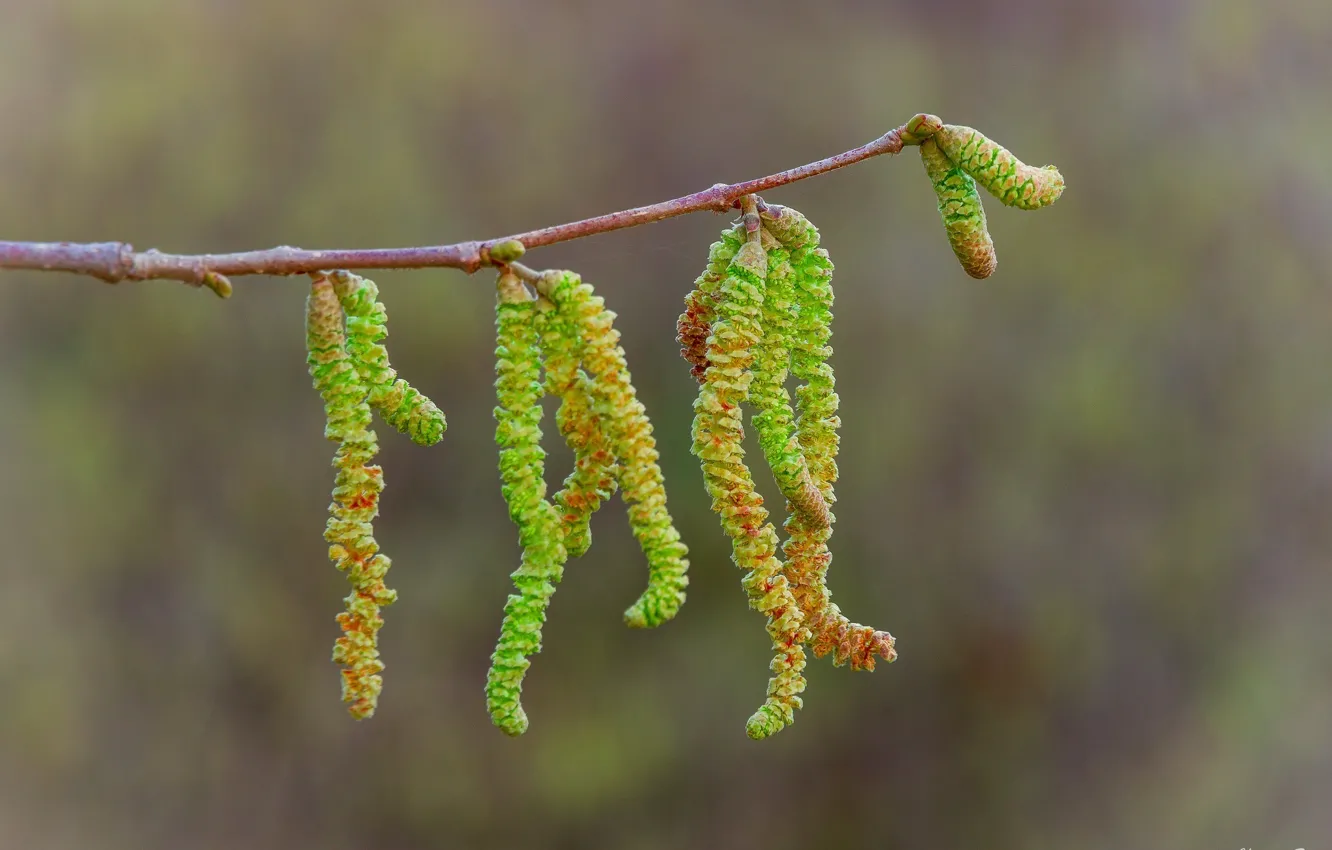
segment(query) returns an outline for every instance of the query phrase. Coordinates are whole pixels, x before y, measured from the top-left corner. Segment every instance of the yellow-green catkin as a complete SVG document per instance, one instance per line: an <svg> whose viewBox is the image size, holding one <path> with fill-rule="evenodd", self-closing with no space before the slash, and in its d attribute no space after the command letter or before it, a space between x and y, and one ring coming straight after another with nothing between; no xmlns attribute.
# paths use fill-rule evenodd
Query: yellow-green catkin
<svg viewBox="0 0 1332 850"><path fill-rule="evenodd" d="M581 557L591 546L590 517L616 490L616 461L611 443L610 421L598 407L593 382L580 367L584 346L580 328L559 312L557 305L543 295L537 306L537 329L545 370L545 391L562 400L555 420L575 459L574 468L553 500L560 512L566 550L570 557Z"/></svg>
<svg viewBox="0 0 1332 850"><path fill-rule="evenodd" d="M710 246L708 265L695 282L695 287L685 298L685 311L677 320L677 339L682 345L681 354L691 365L691 375L701 383L707 367L707 342L715 316L715 308L718 292L731 260L745 239L743 228L736 226L723 231L720 238Z"/></svg>
<svg viewBox="0 0 1332 850"><path fill-rule="evenodd" d="M761 319L762 339L754 349L753 378L750 386L749 401L756 411L753 422L761 448L782 494L795 510L817 525L828 525L831 520L828 508L808 469L803 450L796 437L791 400L785 386L791 361L791 343L794 321L794 274L788 250L765 229L761 233L768 260Z"/></svg>
<svg viewBox="0 0 1332 850"><path fill-rule="evenodd" d="M993 243L987 229L985 215L974 180L942 152L933 138L926 138L919 145L922 162L937 196L939 212L952 250L968 275L977 279L988 278L996 268L997 260Z"/></svg>
<svg viewBox="0 0 1332 850"><path fill-rule="evenodd" d="M368 390L368 404L379 412L387 423L421 445L432 445L440 440L446 428L445 416L432 401L398 376L390 364L386 349L382 342L387 336L387 316L384 306L378 299L378 289L374 282L346 271L336 271L330 277L346 315L347 350Z"/></svg>
<svg viewBox="0 0 1332 850"><path fill-rule="evenodd" d="M947 157L1004 204L1026 210L1034 210L1051 204L1062 195L1065 180L1054 165L1038 167L1026 165L1001 146L971 127L945 124L932 135L939 147Z"/></svg>
<svg viewBox="0 0 1332 850"><path fill-rule="evenodd" d="M382 686L382 667L377 647L377 634L383 624L380 608L396 600L396 593L385 586L384 578L391 561L378 551L371 524L378 511L378 497L384 485L381 467L370 465L378 447L366 398L368 392L347 352L343 313L331 282L325 276L314 276L306 311L307 350L310 374L325 403L327 438L340 442L332 464L337 470L325 537L330 545L329 554L338 569L345 572L352 586L345 611L336 617L345 634L336 641L332 660L342 665L342 696L354 718L363 719L373 715Z"/></svg>
<svg viewBox="0 0 1332 850"><path fill-rule="evenodd" d="M615 473L628 514L630 526L649 564L648 587L625 612L625 622L633 628L655 627L673 618L684 601L688 566L687 551L669 513L653 428L636 394L618 331L613 328L615 314L606 308L603 299L575 273L564 271L546 273L540 285L544 293L556 304L563 319L582 342L582 362L588 374L595 403L594 412L610 439Z"/></svg>
<svg viewBox="0 0 1332 850"><path fill-rule="evenodd" d="M776 651L764 704L749 719L745 728L750 738L765 738L791 723L802 704L799 694L805 689L803 644L809 637L777 553L778 539L744 460L742 404L748 400L755 349L763 339L761 325L767 261L760 243L747 240L736 252L719 287L715 321L707 344L707 367L694 408L693 451L699 458L712 505L733 545L733 562L746 573L742 581L752 607L767 615L767 629Z"/></svg>
<svg viewBox="0 0 1332 850"><path fill-rule="evenodd" d="M764 227L791 253L793 324L789 335L790 373L800 384L796 390L796 436L813 480L828 507L834 504L840 422L834 372L828 361L831 356L832 285L833 266L826 250L820 247L820 233L803 215L790 208L773 207L763 215ZM785 571L811 635L810 649L817 658L832 653L835 665L850 663L852 669L874 670L876 657L891 661L897 658L892 634L849 621L832 601L825 578L832 559L828 544L835 518L830 511L824 523L819 516L792 505L784 527L789 537L782 548L786 558Z"/></svg>
<svg viewBox="0 0 1332 850"><path fill-rule="evenodd" d="M559 514L545 497L544 468L545 451L541 448L542 387L534 301L519 279L507 270L499 276L497 304L496 386L498 402L495 412L502 490L523 549L522 564L512 575L517 593L508 596L501 631L486 682L487 705L495 725L509 735L525 733L529 722L520 702L522 681L533 654L539 653L546 609L563 572L566 556Z"/></svg>

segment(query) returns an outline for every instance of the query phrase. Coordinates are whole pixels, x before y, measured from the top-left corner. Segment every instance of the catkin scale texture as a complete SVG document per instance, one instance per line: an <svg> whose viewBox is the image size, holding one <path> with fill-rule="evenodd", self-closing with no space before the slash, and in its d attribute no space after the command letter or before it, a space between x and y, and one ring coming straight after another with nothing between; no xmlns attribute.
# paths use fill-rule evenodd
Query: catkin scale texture
<svg viewBox="0 0 1332 850"><path fill-rule="evenodd" d="M574 468L553 500L560 512L566 550L570 557L581 557L591 546L590 517L616 489L615 459L608 431L608 423L598 410L592 380L579 368L585 345L579 327L559 312L558 304L548 298L539 302L536 315L538 336L545 369L545 391L562 400L556 416L557 425L575 459Z"/></svg>
<svg viewBox="0 0 1332 850"><path fill-rule="evenodd" d="M719 239L710 246L708 265L695 282L695 287L686 297L686 309L677 322L677 339L682 345L681 354L691 365L691 375L702 384L707 366L707 347L712 323L715 319L718 291L731 260L744 240L744 231L737 226L723 231Z"/></svg>
<svg viewBox="0 0 1332 850"><path fill-rule="evenodd" d="M446 428L445 417L435 404L398 375L390 365L387 351L382 342L388 335L386 310L378 298L378 288L374 282L346 271L338 271L329 275L346 316L347 351L367 389L367 400L370 407L378 411L387 423L421 445L432 445L440 440Z"/></svg>
<svg viewBox="0 0 1332 850"><path fill-rule="evenodd" d="M1026 210L1035 210L1053 203L1062 195L1065 180L1055 166L1036 167L1027 165L1001 146L971 127L945 124L933 136L940 149L952 161L1004 204Z"/></svg>
<svg viewBox="0 0 1332 850"><path fill-rule="evenodd" d="M987 229L985 215L974 180L943 153L933 138L927 138L919 146L922 162L936 194L939 211L949 243L956 257L968 275L979 280L989 277L996 268L997 260L993 243Z"/></svg>

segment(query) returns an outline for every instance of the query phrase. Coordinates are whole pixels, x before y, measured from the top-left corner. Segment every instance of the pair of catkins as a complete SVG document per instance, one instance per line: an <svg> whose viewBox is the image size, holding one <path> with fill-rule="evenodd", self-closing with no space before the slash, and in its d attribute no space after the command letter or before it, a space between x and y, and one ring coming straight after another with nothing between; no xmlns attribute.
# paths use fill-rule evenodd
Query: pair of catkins
<svg viewBox="0 0 1332 850"><path fill-rule="evenodd" d="M1005 205L1024 210L1040 209L1057 201L1064 189L1064 179L1055 166L1034 167L1024 164L1004 148L970 127L943 124L937 116L919 113L904 126L903 143L919 145L923 165L937 196L939 210L950 245L967 274L981 280L995 272L997 258L977 189L977 182Z"/></svg>
<svg viewBox="0 0 1332 850"><path fill-rule="evenodd" d="M363 719L373 714L382 688L381 663L376 638L383 623L380 607L394 603L398 594L385 586L384 578L392 562L379 551L372 525L384 485L382 468L371 463L378 450L377 436L371 426L372 408L389 424L423 446L439 442L447 425L439 408L395 374L382 341L387 336L386 317L375 283L344 271L314 275L306 309L307 362L315 386L324 401L326 421L325 436L339 444L332 463L337 470L324 538L330 544L329 557L346 574L353 590L346 598L346 610L336 618L344 633L335 643L332 660L342 665L342 696L354 718Z"/></svg>
<svg viewBox="0 0 1332 850"><path fill-rule="evenodd" d="M557 270L532 276L531 288L511 269L505 269L497 280L496 417L502 492L523 547L522 564L512 575L517 593L509 595L485 690L492 722L509 735L523 734L529 722L520 702L521 685L532 654L539 652L546 609L568 558L583 555L591 545L589 518L618 488L627 507L631 528L649 563L648 587L623 615L629 627L654 627L674 617L685 598L687 552L669 514L652 426L634 389L611 311L575 273ZM561 399L556 424L576 460L561 490L547 499L541 438L542 398L546 393Z"/></svg>

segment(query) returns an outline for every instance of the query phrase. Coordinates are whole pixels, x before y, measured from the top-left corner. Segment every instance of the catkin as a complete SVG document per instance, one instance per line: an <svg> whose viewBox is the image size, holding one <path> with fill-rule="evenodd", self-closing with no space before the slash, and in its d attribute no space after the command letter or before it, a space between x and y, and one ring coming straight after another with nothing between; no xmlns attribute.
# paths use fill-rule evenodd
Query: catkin
<svg viewBox="0 0 1332 850"><path fill-rule="evenodd" d="M762 230L768 261L761 316L762 338L754 350L753 377L749 392L749 401L756 411L753 422L761 448L782 494L797 512L816 525L828 525L831 521L828 506L810 473L803 451L796 436L790 396L785 387L791 361L791 339L794 321L793 304L794 273L790 260L790 252L767 231Z"/></svg>
<svg viewBox="0 0 1332 850"><path fill-rule="evenodd" d="M754 347L760 342L763 293L767 262L761 245L748 240L735 254L718 289L716 315L707 349L707 367L694 408L693 451L700 459L706 485L723 528L732 541L734 563L746 573L742 581L752 607L767 615L767 629L776 651L765 702L749 719L745 729L751 738L765 738L792 722L805 686L803 645L809 637L777 553L778 538L744 461L742 405L747 399L753 377Z"/></svg>
<svg viewBox="0 0 1332 850"><path fill-rule="evenodd" d="M346 271L338 271L329 275L346 316L347 350L368 392L368 404L380 413L387 423L419 444L429 446L439 442L446 428L445 416L432 401L398 376L390 364L386 348L382 342L388 335L386 310L378 298L378 289L374 282Z"/></svg>
<svg viewBox="0 0 1332 850"><path fill-rule="evenodd" d="M506 271L499 277L497 305L496 387L498 402L495 412L502 491L523 548L522 563L512 576L517 592L507 598L500 635L486 682L487 705L495 725L509 735L523 734L529 722L520 702L523 677L530 664L529 656L539 653L546 609L562 576L566 554L558 511L545 497L544 466L540 421L542 416L539 350L535 324L535 303L517 277Z"/></svg>
<svg viewBox="0 0 1332 850"><path fill-rule="evenodd" d="M615 470L616 462L611 443L608 418L598 409L592 380L580 367L584 346L580 328L559 312L557 304L545 297L537 305L537 329L545 370L545 391L562 400L555 420L575 459L574 468L552 500L560 511L565 546L569 557L581 557L591 546L590 517L613 493L617 486Z"/></svg>
<svg viewBox="0 0 1332 850"><path fill-rule="evenodd" d="M796 437L813 480L828 507L834 503L840 421L834 374L829 363L833 296L831 282L833 267L826 250L819 247L820 233L804 216L792 209L773 207L763 215L764 225L790 252L793 323L789 338L791 375L801 383L796 390ZM849 621L832 601L825 578L832 559L828 544L835 518L829 511L826 521L792 503L784 528L788 536L782 551L786 557L785 572L811 635L810 649L817 658L832 653L836 666L849 662L853 669L874 670L876 656L892 662L897 656L891 634Z"/></svg>
<svg viewBox="0 0 1332 850"><path fill-rule="evenodd" d="M379 609L396 601L396 592L385 587L384 578L391 561L377 549L372 524L384 484L381 467L370 465L378 447L366 398L368 392L347 352L343 313L331 282L325 276L314 276L306 310L307 359L313 381L325 403L327 438L340 442L332 464L337 470L325 537L330 546L328 554L339 570L345 572L353 588L346 599L347 609L336 618L344 633L336 642L332 659L342 666L342 696L353 716L360 720L373 715L382 686L381 672L384 668L377 649L377 634L384 623Z"/></svg>
<svg viewBox="0 0 1332 850"><path fill-rule="evenodd" d="M688 567L687 552L667 508L665 490L652 426L633 386L619 332L612 327L615 316L591 287L572 272L547 272L540 284L583 345L582 361L591 383L595 414L605 424L615 462L614 470L627 510L631 528L649 564L648 587L625 612L625 622L632 627L654 627L673 618L684 601Z"/></svg>
<svg viewBox="0 0 1332 850"><path fill-rule="evenodd" d="M973 278L984 279L994 272L997 262L994 246L987 229L985 214L973 179L942 152L933 138L927 138L919 145L921 158L938 200L938 208L950 246L967 274Z"/></svg>
<svg viewBox="0 0 1332 850"><path fill-rule="evenodd" d="M946 156L1004 204L1026 210L1034 210L1051 204L1062 195L1065 180L1054 165L1038 167L1026 165L1001 146L971 127L945 124L932 136Z"/></svg>

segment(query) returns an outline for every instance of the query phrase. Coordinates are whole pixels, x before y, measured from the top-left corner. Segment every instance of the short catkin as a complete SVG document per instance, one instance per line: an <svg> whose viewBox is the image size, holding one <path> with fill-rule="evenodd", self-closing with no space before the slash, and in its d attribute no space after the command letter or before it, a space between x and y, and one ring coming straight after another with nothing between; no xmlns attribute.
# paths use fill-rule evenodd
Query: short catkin
<svg viewBox="0 0 1332 850"><path fill-rule="evenodd" d="M778 538L744 460L742 406L747 401L753 376L754 350L762 338L761 322L767 261L759 241L746 241L734 255L718 288L716 315L707 349L707 367L694 408L693 451L700 460L712 506L732 543L734 563L745 572L742 582L752 607L767 615L767 630L777 653L770 666L775 675L769 680L766 701L746 722L747 735L756 739L768 737L794 721L805 685L803 644L810 638L777 554Z"/></svg>
<svg viewBox="0 0 1332 850"><path fill-rule="evenodd" d="M985 215L974 180L942 152L933 138L927 138L919 146L921 158L938 200L938 208L951 248L967 274L973 278L982 279L989 277L996 268L997 260L994 246L987 229Z"/></svg>
<svg viewBox="0 0 1332 850"><path fill-rule="evenodd" d="M509 735L525 733L529 722L520 702L523 677L530 664L529 656L539 653L546 609L563 572L566 555L558 510L545 498L544 467L545 452L541 447L542 387L534 301L517 276L506 270L499 276L496 315L497 336L496 359L497 380L496 435L503 494L523 548L522 563L512 576L517 593L508 596L499 638L484 689L493 723Z"/></svg>
<svg viewBox="0 0 1332 850"><path fill-rule="evenodd" d="M1059 198L1064 190L1064 178L1055 166L1034 167L1024 164L1008 151L973 128L963 126L945 124L932 135L939 147L948 158L1004 204L1026 210L1032 210L1047 206Z"/></svg>
<svg viewBox="0 0 1332 850"><path fill-rule="evenodd" d="M387 351L382 342L387 336L386 311L378 299L378 289L374 282L346 271L338 271L329 275L346 316L347 350L368 392L368 404L380 413L387 423L419 444L429 446L439 442L446 428L445 416L434 403L397 375L389 362Z"/></svg>
<svg viewBox="0 0 1332 850"><path fill-rule="evenodd" d="M331 561L346 574L353 588L346 599L347 609L336 618L344 633L336 642L332 660L342 665L342 696L354 718L363 719L373 715L382 686L383 664L378 657L377 634L383 624L379 609L396 601L396 593L385 586L384 578L391 561L377 549L372 524L384 484L381 467L369 465L378 449L375 432L370 428L371 414L366 400L367 389L347 352L343 312L329 278L315 274L306 308L307 359L313 382L325 402L327 438L340 442L332 464L337 470L325 535Z"/></svg>

